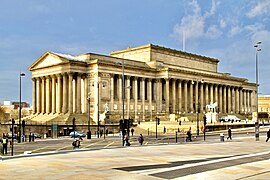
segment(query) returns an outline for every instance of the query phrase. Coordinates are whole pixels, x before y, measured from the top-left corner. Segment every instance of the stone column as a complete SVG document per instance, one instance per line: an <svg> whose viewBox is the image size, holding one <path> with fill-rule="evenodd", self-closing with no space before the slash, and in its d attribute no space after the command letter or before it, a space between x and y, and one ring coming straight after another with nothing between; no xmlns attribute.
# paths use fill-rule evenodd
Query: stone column
<svg viewBox="0 0 270 180"><path fill-rule="evenodd" d="M88 111L88 102L87 97L88 99L88 94L90 91L90 89L88 85L88 74L84 74L83 83L84 81L84 98L83 96L84 104L84 109L83 113L87 113Z"/></svg>
<svg viewBox="0 0 270 180"><path fill-rule="evenodd" d="M190 97L189 99L190 103L189 101L190 109L189 107L190 111L188 112L193 113L194 109L193 111L193 83L195 82L191 81L190 84Z"/></svg>
<svg viewBox="0 0 270 180"><path fill-rule="evenodd" d="M141 95L142 99L141 97L142 103L142 108L143 120L145 120L145 78L142 78L141 81L141 86L142 84L141 89Z"/></svg>
<svg viewBox="0 0 270 180"><path fill-rule="evenodd" d="M169 109L170 105L170 98L169 83L170 79L165 79L166 81L166 92L165 96L166 106L166 114L170 114L170 107Z"/></svg>
<svg viewBox="0 0 270 180"><path fill-rule="evenodd" d="M235 109L235 87L232 87L231 92L232 96L231 94L232 97L230 98L232 99L231 108L232 112L235 113L236 112Z"/></svg>
<svg viewBox="0 0 270 180"><path fill-rule="evenodd" d="M163 87L161 86L163 86L162 82L163 84L162 80L161 78L158 84L159 86L159 96L158 94L159 98L159 108L161 113L163 110L163 96L162 98L163 92Z"/></svg>
<svg viewBox="0 0 270 180"><path fill-rule="evenodd" d="M119 106L120 108L121 106L121 108L117 109L120 111L118 112L122 114L122 94L123 93L122 90L122 75L118 75L118 86L119 84L118 89L119 93L117 94L119 94L118 98L119 100L119 104L118 102Z"/></svg>
<svg viewBox="0 0 270 180"><path fill-rule="evenodd" d="M114 74L110 74L110 104L111 104L110 108L110 112L113 112L114 110L114 76L115 78Z"/></svg>
<svg viewBox="0 0 270 180"><path fill-rule="evenodd" d="M224 109L223 107L224 113L228 113L227 108L227 86L224 86L223 89L223 103L224 107L223 105Z"/></svg>
<svg viewBox="0 0 270 180"><path fill-rule="evenodd" d="M187 113L188 112L187 105L187 96L188 98L187 93L187 82L185 79L184 84L184 113Z"/></svg>
<svg viewBox="0 0 270 180"><path fill-rule="evenodd" d="M176 80L174 79L172 79L172 113L176 113Z"/></svg>
<svg viewBox="0 0 270 180"><path fill-rule="evenodd" d="M178 110L181 114L182 112L182 84L181 80L179 80L178 85Z"/></svg>
<svg viewBox="0 0 270 180"><path fill-rule="evenodd" d="M240 100L239 107L240 110L239 110L241 114L243 111L243 97L242 88L240 88L239 91L239 97L240 95L239 100Z"/></svg>
<svg viewBox="0 0 270 180"><path fill-rule="evenodd" d="M219 104L218 99L218 86L216 83L214 86L214 95L215 93L214 97L215 95L214 102L216 102L218 104Z"/></svg>
<svg viewBox="0 0 270 180"><path fill-rule="evenodd" d="M69 77L68 81L69 83L68 87L69 89L69 94L68 92L69 96L69 113L72 114L73 112L73 73L71 72L70 71L68 75Z"/></svg>
<svg viewBox="0 0 270 180"><path fill-rule="evenodd" d="M46 96L45 91L46 93L45 86L45 77L42 77L42 83L41 88L42 98L41 103L42 101L42 107L41 105L42 109L42 110L43 115L46 111L46 105L45 107L46 103L46 99L44 98L46 98L45 94Z"/></svg>
<svg viewBox="0 0 270 180"><path fill-rule="evenodd" d="M207 83L205 83L205 106L210 104L209 101L209 93L208 88L209 90L209 84Z"/></svg>
<svg viewBox="0 0 270 180"><path fill-rule="evenodd" d="M61 74L57 74L57 113L59 114L61 113L62 105L62 83L61 78L62 80L62 76Z"/></svg>
<svg viewBox="0 0 270 180"><path fill-rule="evenodd" d="M253 100L254 96L253 95L253 91L251 91L250 94L250 111L252 114L253 110Z"/></svg>
<svg viewBox="0 0 270 180"><path fill-rule="evenodd" d="M238 113L239 113L239 89L237 86L235 89L235 112Z"/></svg>
<svg viewBox="0 0 270 180"><path fill-rule="evenodd" d="M198 110L198 96L199 98L198 91L198 81L196 81L195 88L195 111L197 114Z"/></svg>
<svg viewBox="0 0 270 180"><path fill-rule="evenodd" d="M223 106L223 95L222 90L223 92L223 87L221 84L219 87L219 104L218 105L219 109L219 113L224 113Z"/></svg>
<svg viewBox="0 0 270 180"><path fill-rule="evenodd" d="M243 98L244 102L243 100L244 106L243 104L244 109L243 107L245 113L246 111L247 113L247 103L246 90L243 90Z"/></svg>
<svg viewBox="0 0 270 180"><path fill-rule="evenodd" d="M210 84L210 103L214 103L214 95L213 88L213 84Z"/></svg>
<svg viewBox="0 0 270 180"><path fill-rule="evenodd" d="M200 83L200 112L204 112L204 95L203 94L204 90L203 83Z"/></svg>
<svg viewBox="0 0 270 180"><path fill-rule="evenodd" d="M126 82L127 90L126 88L127 93L125 94L127 94L126 99L127 99L127 103L126 108L127 106L126 110L127 108L127 118L131 117L130 116L130 95L131 87L130 80L130 76L126 76L125 80L126 78Z"/></svg>
<svg viewBox="0 0 270 180"><path fill-rule="evenodd" d="M134 109L135 115L135 119L138 119L138 77L134 77L134 86L135 84L134 89L134 102L135 100L134 105L135 103L134 107L135 105Z"/></svg>
<svg viewBox="0 0 270 180"><path fill-rule="evenodd" d="M77 84L76 82L77 86L76 89L77 87L77 97L76 102L77 100L76 109L78 111L75 111L79 114L81 114L81 75L83 74L79 73L77 75Z"/></svg>
<svg viewBox="0 0 270 180"><path fill-rule="evenodd" d="M149 107L149 111L151 114L151 118L152 116L152 112L153 110L152 105L153 107L152 102L152 95L153 97L152 92L152 79L148 79L148 90L149 94L148 92Z"/></svg>
<svg viewBox="0 0 270 180"><path fill-rule="evenodd" d="M50 104L51 100L50 102L51 98L51 94L50 91L51 93L50 88L50 77L48 76L46 76L46 94L45 92L46 100L46 112L48 115L51 111L51 102Z"/></svg>
<svg viewBox="0 0 270 180"><path fill-rule="evenodd" d="M65 73L62 74L63 78L63 104L62 111L63 113L67 113L68 103L68 87L67 78L67 74Z"/></svg>
<svg viewBox="0 0 270 180"><path fill-rule="evenodd" d="M248 89L247 91L247 111L249 114L250 110L250 94Z"/></svg>
<svg viewBox="0 0 270 180"><path fill-rule="evenodd" d="M229 85L227 91L228 89L228 113L231 113L231 88Z"/></svg>
<svg viewBox="0 0 270 180"><path fill-rule="evenodd" d="M39 77L35 79L37 79L37 113L41 113L41 105L42 101L41 96L41 80Z"/></svg>
<svg viewBox="0 0 270 180"><path fill-rule="evenodd" d="M52 113L55 114L56 112L56 76L55 75L51 75L52 83Z"/></svg>
<svg viewBox="0 0 270 180"><path fill-rule="evenodd" d="M36 98L37 100L36 96L37 98L36 93L36 78L32 78L32 114L35 114L37 112L36 109L37 105L36 104Z"/></svg>

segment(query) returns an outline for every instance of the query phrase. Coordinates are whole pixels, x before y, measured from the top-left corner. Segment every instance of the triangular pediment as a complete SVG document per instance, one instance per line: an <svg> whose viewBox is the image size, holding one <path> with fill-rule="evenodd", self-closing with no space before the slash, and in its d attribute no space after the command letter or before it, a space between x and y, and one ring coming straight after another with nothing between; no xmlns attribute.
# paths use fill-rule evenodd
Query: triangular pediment
<svg viewBox="0 0 270 180"><path fill-rule="evenodd" d="M58 55L55 54L50 52L47 52L45 53L30 66L29 69L30 71L34 69L36 69L48 67L64 63L69 62L68 60L58 56Z"/></svg>

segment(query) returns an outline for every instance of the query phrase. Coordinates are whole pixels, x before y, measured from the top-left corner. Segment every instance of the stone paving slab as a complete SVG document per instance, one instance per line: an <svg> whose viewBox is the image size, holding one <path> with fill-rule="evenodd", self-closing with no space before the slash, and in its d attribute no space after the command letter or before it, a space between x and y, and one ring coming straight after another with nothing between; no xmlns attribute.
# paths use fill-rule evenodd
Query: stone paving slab
<svg viewBox="0 0 270 180"><path fill-rule="evenodd" d="M121 148L84 151L68 152L64 154L57 154L5 160L0 163L0 179L39 179L43 180L52 179L142 179L207 179L228 179L269 179L270 175L269 167L270 161L270 143L266 143L263 137L259 141L255 141L254 138L239 138L231 141L216 142L189 143L174 145L125 147ZM181 174L181 169L185 169L189 173ZM163 172L163 176L157 176L161 171ZM199 168L199 170L194 170L194 168Z"/></svg>

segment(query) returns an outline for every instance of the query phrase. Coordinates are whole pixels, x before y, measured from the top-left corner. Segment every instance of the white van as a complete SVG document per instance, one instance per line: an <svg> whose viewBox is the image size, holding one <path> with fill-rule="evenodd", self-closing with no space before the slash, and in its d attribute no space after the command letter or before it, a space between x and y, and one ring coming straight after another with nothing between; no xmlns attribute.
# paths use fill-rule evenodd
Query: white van
<svg viewBox="0 0 270 180"><path fill-rule="evenodd" d="M236 116L232 115L227 115L229 116L224 116L220 118L219 119L220 122L239 122L242 120L240 119Z"/></svg>

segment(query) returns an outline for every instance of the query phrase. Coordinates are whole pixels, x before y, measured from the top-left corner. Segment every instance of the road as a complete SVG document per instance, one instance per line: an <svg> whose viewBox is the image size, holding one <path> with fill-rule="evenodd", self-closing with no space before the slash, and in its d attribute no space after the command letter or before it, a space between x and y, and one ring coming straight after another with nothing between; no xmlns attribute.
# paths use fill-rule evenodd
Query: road
<svg viewBox="0 0 270 180"><path fill-rule="evenodd" d="M171 179L200 179L215 180L224 179L228 180L235 179L269 179L270 173L269 169L270 159L269 142L265 143L265 133L261 133L259 141L255 141L255 137L251 133L253 129L247 129L240 131L233 131L233 139L220 142L219 133L207 134L206 141L202 141L200 135L195 141L191 142L167 143L171 140L176 140L171 137L160 137L159 141L152 137L147 137L144 145L140 146L134 136L131 147L120 147L121 142L119 137L111 137L104 139L93 139L88 143L84 140L86 149L68 151L60 150L51 154L47 153L43 154L24 156L16 156L4 159L0 164L0 173L2 179L25 179L29 180L34 179L102 179L138 179L142 180ZM58 147L66 147L62 142L70 143L73 139L65 138L54 140L41 140L31 144L40 144L51 141L44 144L57 144ZM94 144L86 148L87 145Z"/></svg>
<svg viewBox="0 0 270 180"><path fill-rule="evenodd" d="M15 143L14 146L14 155L20 155L26 153L36 154L37 153L42 153L51 151L55 151L59 152L67 150L73 150L72 143L74 138L66 137L59 137L61 138L53 139L49 138L45 139L37 139L33 142ZM97 149L116 148L122 146L122 139L118 136L109 136L98 138L93 135L91 140L85 138L81 143L80 148L86 150ZM176 140L176 135L169 135L165 134L159 135L157 139L153 136L144 136L145 142L144 140L144 145L151 145L172 144L195 143L202 142L204 138L202 133L198 136L193 134L193 142L185 142L186 135L178 133L177 136L177 143ZM233 129L233 138L250 138L254 137L254 128L246 128L242 129ZM216 132L210 132L206 134L206 142L215 142L220 141L220 133L224 134L226 140L227 131L220 131ZM134 135L134 137L130 137L131 146L139 146L137 139L139 135ZM261 128L261 137L265 137L266 132L268 128ZM10 156L10 147L8 150L8 155L4 156Z"/></svg>

